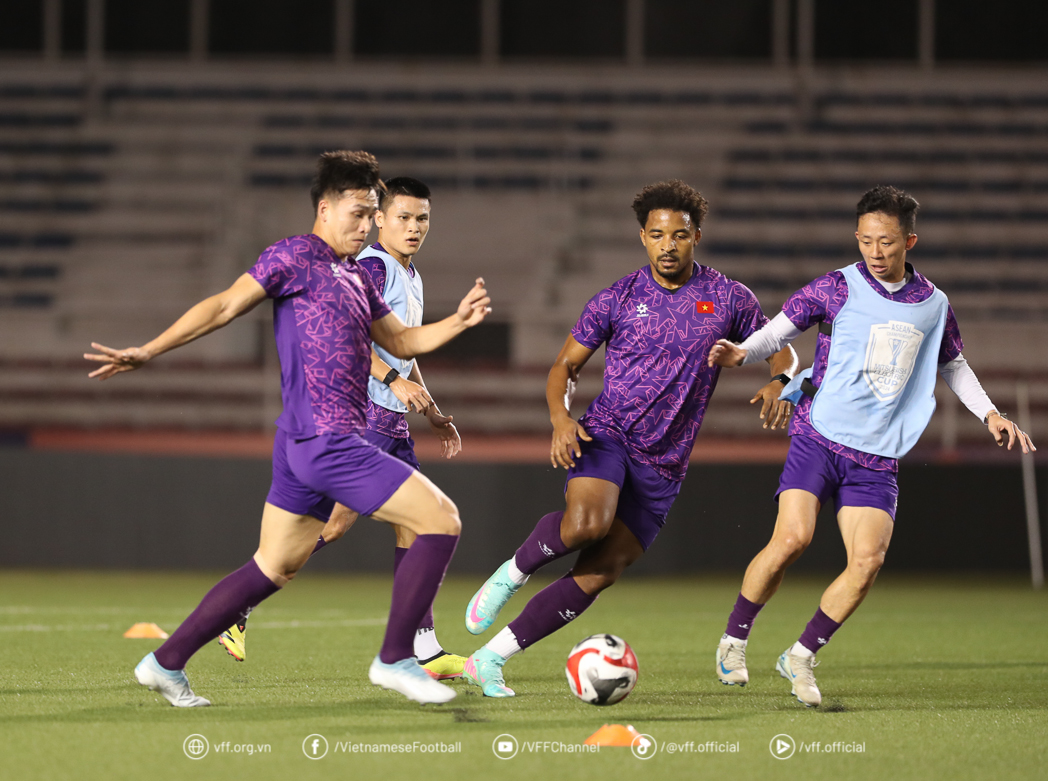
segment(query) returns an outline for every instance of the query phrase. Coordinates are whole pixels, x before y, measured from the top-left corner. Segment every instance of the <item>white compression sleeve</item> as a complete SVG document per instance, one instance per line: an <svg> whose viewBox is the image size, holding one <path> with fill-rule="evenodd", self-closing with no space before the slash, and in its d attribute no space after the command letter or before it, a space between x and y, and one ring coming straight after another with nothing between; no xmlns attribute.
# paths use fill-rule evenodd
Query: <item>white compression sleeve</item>
<svg viewBox="0 0 1048 781"><path fill-rule="evenodd" d="M963 355L959 355L955 359L947 363L938 365L939 371L947 385L960 399L965 406L979 419L983 420L989 411L996 408L986 394L973 370L971 369Z"/></svg>
<svg viewBox="0 0 1048 781"><path fill-rule="evenodd" d="M743 362L743 366L762 361L782 349L802 333L784 313L780 312L771 321L740 344L741 348L747 350L747 355Z"/></svg>

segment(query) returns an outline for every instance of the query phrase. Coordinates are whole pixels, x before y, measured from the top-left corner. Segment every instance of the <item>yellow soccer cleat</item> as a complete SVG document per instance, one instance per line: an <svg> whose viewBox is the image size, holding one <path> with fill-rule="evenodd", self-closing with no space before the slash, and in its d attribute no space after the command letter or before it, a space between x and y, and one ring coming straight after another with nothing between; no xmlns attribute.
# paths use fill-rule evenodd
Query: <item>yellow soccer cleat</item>
<svg viewBox="0 0 1048 781"><path fill-rule="evenodd" d="M230 627L219 636L218 641L225 649L229 655L239 662L244 662L246 655L246 622L241 622Z"/></svg>
<svg viewBox="0 0 1048 781"><path fill-rule="evenodd" d="M462 676L466 658L458 655L443 652L424 663L419 663L431 678L438 680L457 678Z"/></svg>

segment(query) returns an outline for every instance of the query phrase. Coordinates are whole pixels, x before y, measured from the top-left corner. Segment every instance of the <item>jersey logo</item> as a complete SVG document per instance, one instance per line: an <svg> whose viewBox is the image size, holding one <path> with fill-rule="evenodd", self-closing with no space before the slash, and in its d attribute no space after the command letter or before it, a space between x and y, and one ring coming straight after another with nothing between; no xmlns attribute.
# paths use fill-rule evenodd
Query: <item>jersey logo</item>
<svg viewBox="0 0 1048 781"><path fill-rule="evenodd" d="M344 276L338 264L334 263L330 264L334 276L344 287L348 287L348 284L351 283L358 287L362 287L362 284L359 278L355 272L349 272Z"/></svg>
<svg viewBox="0 0 1048 781"><path fill-rule="evenodd" d="M699 314L715 314L715 306L714 302L708 301L698 301L696 304L696 312Z"/></svg>
<svg viewBox="0 0 1048 781"><path fill-rule="evenodd" d="M914 370L919 349L925 335L911 324L897 321L871 326L863 373L866 382L877 398L883 401L891 400L903 391Z"/></svg>
<svg viewBox="0 0 1048 781"><path fill-rule="evenodd" d="M638 303L636 309L637 307L636 316L639 318L643 318L649 316L649 310L647 305L643 303Z"/></svg>

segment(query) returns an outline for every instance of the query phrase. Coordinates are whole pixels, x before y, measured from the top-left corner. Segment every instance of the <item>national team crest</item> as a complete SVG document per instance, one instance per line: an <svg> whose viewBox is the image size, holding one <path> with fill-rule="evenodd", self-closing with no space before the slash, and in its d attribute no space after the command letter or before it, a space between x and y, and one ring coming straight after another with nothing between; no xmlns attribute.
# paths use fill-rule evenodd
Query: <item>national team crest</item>
<svg viewBox="0 0 1048 781"><path fill-rule="evenodd" d="M890 321L886 324L872 325L864 365L864 377L869 387L880 400L885 401L892 399L902 392L913 372L919 350L925 334L911 324L897 321Z"/></svg>

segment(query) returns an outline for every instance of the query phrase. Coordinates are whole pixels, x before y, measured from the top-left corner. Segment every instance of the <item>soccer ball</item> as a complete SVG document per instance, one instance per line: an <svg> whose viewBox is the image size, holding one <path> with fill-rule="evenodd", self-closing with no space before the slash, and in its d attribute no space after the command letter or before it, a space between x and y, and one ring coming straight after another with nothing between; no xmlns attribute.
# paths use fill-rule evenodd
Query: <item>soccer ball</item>
<svg viewBox="0 0 1048 781"><path fill-rule="evenodd" d="M589 636L573 647L569 655L566 666L566 674L572 693L585 702L595 705L612 705L622 700L633 690L639 675L637 659L629 645L619 637L609 634Z"/></svg>

